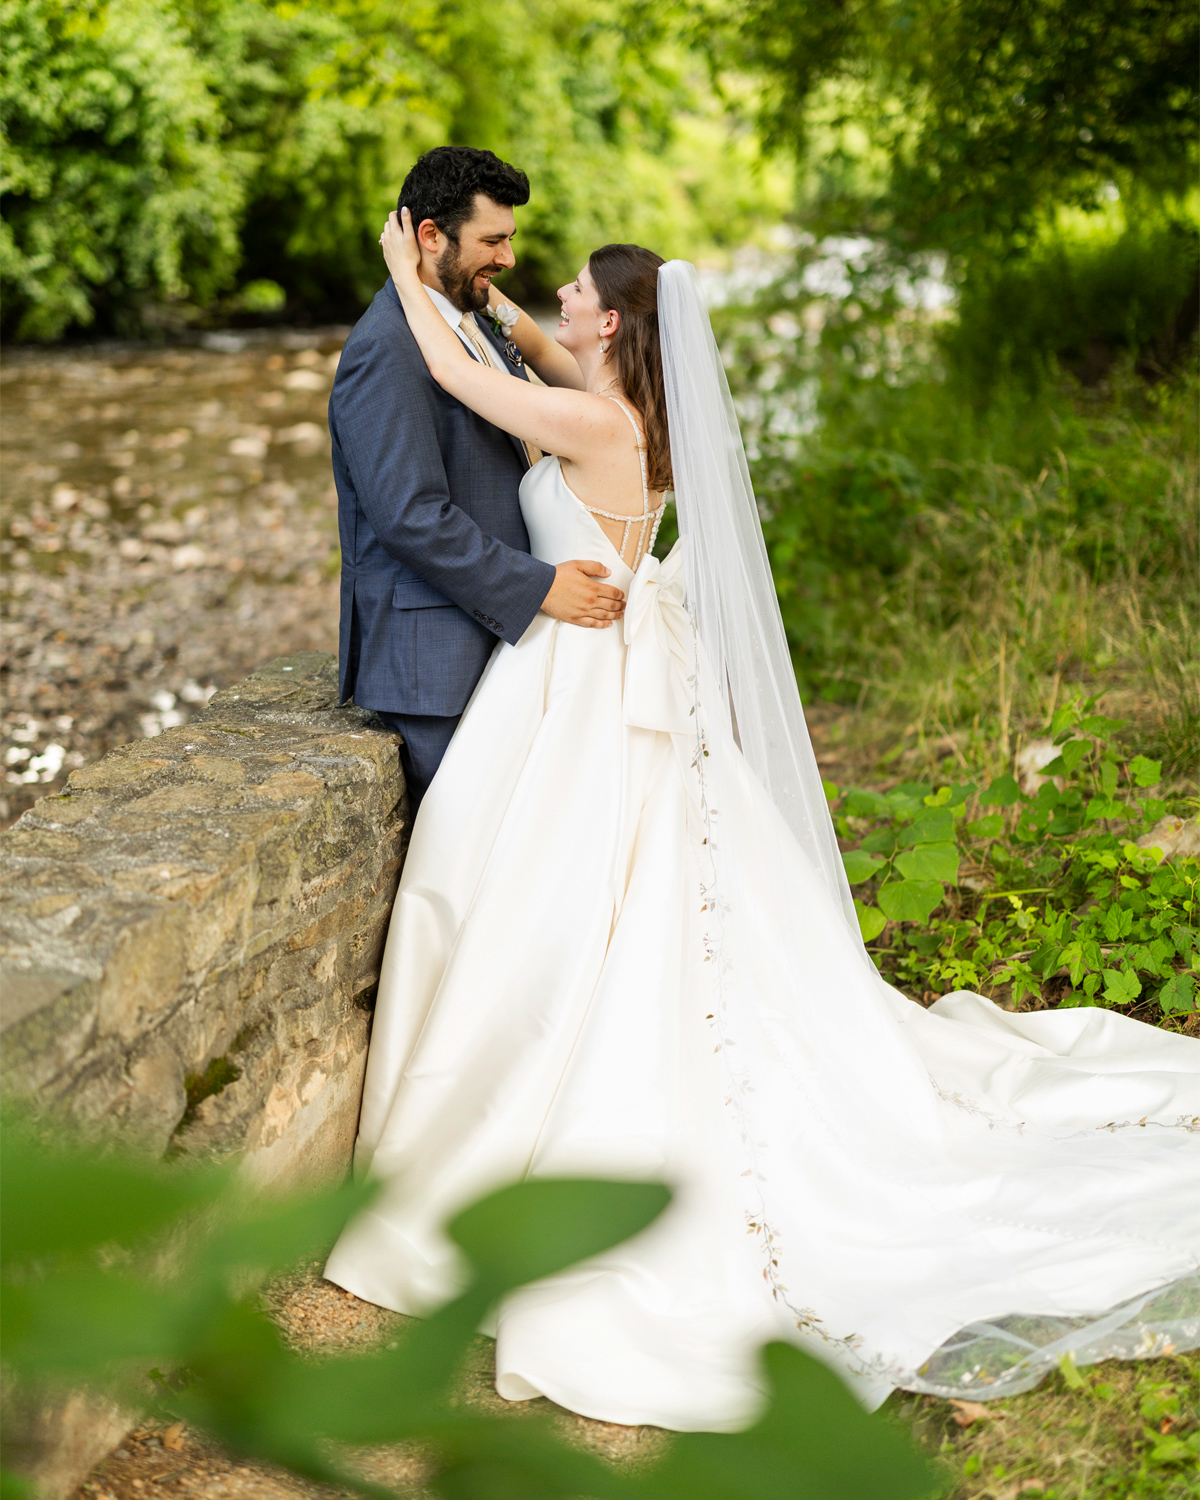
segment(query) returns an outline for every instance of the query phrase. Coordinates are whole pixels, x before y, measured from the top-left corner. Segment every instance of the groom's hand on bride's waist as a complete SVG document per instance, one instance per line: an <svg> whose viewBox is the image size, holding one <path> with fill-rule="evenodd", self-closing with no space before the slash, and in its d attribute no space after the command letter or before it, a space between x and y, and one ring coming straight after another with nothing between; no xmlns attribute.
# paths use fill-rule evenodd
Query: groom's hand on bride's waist
<svg viewBox="0 0 1200 1500"><path fill-rule="evenodd" d="M610 570L598 562L583 559L569 561L556 566L554 582L541 607L544 612L561 621L584 627L603 628L613 624L624 614L625 598L620 590L601 581L609 576Z"/></svg>

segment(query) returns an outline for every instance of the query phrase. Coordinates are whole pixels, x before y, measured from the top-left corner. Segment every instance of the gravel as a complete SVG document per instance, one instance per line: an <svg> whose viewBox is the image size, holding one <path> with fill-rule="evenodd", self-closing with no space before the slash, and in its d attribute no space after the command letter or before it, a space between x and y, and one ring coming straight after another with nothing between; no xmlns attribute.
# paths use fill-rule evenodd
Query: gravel
<svg viewBox="0 0 1200 1500"><path fill-rule="evenodd" d="M124 344L7 353L1 368L0 440L4 451L4 511L0 542L0 827L61 784L72 769L120 744L183 723L214 693L274 655L337 648L339 554L326 418L328 394L347 329L230 337L217 347L163 348Z"/></svg>

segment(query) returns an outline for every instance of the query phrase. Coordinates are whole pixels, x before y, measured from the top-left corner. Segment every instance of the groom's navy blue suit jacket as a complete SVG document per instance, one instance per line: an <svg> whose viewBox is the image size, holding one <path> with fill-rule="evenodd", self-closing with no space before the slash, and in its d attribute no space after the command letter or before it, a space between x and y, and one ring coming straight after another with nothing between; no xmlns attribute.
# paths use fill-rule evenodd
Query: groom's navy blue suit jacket
<svg viewBox="0 0 1200 1500"><path fill-rule="evenodd" d="M499 637L514 644L521 637L554 582L554 567L529 555L529 539L518 504L518 486L528 464L523 445L445 393L430 376L390 278L350 334L341 356L328 408L342 556L339 671L341 698L364 708L401 714L451 716L462 712ZM489 326L475 319L484 337L503 350Z"/></svg>

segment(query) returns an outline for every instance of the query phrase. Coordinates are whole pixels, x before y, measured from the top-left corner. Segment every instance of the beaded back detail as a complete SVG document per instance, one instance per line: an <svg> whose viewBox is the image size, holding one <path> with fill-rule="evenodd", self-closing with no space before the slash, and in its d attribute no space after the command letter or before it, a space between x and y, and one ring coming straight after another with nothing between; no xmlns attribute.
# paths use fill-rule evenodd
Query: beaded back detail
<svg viewBox="0 0 1200 1500"><path fill-rule="evenodd" d="M625 414L633 427L638 450L641 473L643 508L641 517L608 512L578 501L591 515L624 524L621 545L617 550L622 562L626 562L625 553L631 530L635 524L640 527L633 560L626 565L635 571L642 558L653 548L661 521L665 512L665 502L651 510L644 442L636 420L624 403L616 396L608 396ZM649 541L645 540L649 528Z"/></svg>

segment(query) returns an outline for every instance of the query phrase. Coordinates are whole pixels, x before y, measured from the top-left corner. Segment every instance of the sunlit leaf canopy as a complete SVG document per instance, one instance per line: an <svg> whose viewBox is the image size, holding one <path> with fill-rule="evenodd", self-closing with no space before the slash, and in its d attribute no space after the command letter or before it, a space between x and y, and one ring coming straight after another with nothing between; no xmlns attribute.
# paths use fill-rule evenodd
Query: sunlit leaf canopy
<svg viewBox="0 0 1200 1500"><path fill-rule="evenodd" d="M0 83L5 139L4 225L0 251L8 331L41 340L90 323L120 332L264 310L267 283L284 288L283 315L350 316L380 282L375 237L407 168L422 149L445 142L485 145L528 171L534 194L520 224L518 291L548 293L598 242L633 238L666 254L700 257L749 241L794 212L812 228L889 235L897 244L969 252L1024 247L1062 206L1102 207L1115 194L1182 200L1194 177L1197 108L1195 7L1182 0L722 0L496 0L160 0L3 0L6 51Z"/></svg>
<svg viewBox="0 0 1200 1500"><path fill-rule="evenodd" d="M617 0L501 0L487 6L446 0L339 0L274 4L259 0L4 0L6 51L1 81L6 164L2 268L7 287L6 328L25 338L52 338L79 324L131 331L204 309L236 314L239 288L270 280L284 288L290 315L352 317L383 281L376 236L409 166L421 151L446 142L486 146L525 169L534 195L520 217L518 291L551 289L600 242L632 238L672 255L742 243L788 207L788 174L767 161L735 105L753 93L750 82L731 74L723 97L712 88L706 61L673 19Z"/></svg>
<svg viewBox="0 0 1200 1500"><path fill-rule="evenodd" d="M1064 203L1098 208L1114 189L1183 196L1193 187L1197 150L1197 8L1186 0L982 0L751 0L743 23L722 40L723 53L766 80L760 119L768 139L801 149L802 189L810 211L834 227L869 227L911 244L966 251L983 241L1008 247L1028 241L1047 212Z"/></svg>

